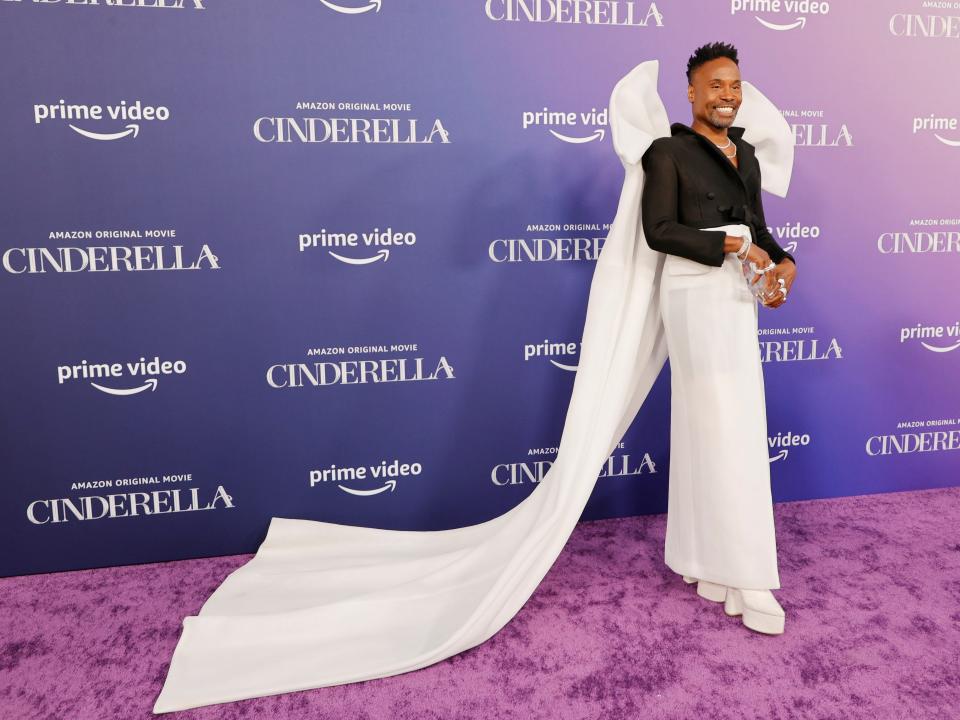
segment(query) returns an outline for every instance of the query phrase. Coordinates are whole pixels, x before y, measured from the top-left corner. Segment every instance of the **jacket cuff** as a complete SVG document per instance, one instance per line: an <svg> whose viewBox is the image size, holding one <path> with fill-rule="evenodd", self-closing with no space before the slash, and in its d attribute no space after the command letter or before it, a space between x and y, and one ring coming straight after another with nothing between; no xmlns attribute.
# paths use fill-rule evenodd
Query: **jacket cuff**
<svg viewBox="0 0 960 720"><path fill-rule="evenodd" d="M723 265L727 254L724 249L727 233L722 230L711 230L709 231L700 231L711 236L712 241L709 246L716 249L710 254L714 261L706 263L718 267Z"/></svg>

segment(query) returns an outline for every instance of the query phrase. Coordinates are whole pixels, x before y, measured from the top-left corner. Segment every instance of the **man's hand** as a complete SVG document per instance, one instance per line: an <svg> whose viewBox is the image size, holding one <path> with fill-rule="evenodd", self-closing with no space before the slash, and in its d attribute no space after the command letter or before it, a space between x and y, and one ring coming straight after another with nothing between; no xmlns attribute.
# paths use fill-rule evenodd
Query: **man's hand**
<svg viewBox="0 0 960 720"><path fill-rule="evenodd" d="M745 259L747 263L751 262L758 268L762 269L772 264L772 260L767 252L755 244L751 244ZM770 279L766 277L770 273L757 273L751 282L751 285L761 281L767 283L767 288L769 288Z"/></svg>
<svg viewBox="0 0 960 720"><path fill-rule="evenodd" d="M789 292L795 278L796 272L796 266L789 258L785 258L766 274L771 276L770 280L774 288L774 298L764 304L768 307L774 308L778 307L784 303L786 298L779 290L780 285L779 278L783 278L787 292Z"/></svg>

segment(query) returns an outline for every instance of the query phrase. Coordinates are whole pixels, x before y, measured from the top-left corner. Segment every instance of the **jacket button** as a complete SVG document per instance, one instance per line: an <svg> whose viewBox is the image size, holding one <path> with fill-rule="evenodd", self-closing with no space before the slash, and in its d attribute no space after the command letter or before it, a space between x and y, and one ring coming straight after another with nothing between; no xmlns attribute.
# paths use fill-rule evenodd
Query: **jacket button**
<svg viewBox="0 0 960 720"><path fill-rule="evenodd" d="M706 193L706 197L709 199L714 199L715 197L715 193L711 191Z"/></svg>

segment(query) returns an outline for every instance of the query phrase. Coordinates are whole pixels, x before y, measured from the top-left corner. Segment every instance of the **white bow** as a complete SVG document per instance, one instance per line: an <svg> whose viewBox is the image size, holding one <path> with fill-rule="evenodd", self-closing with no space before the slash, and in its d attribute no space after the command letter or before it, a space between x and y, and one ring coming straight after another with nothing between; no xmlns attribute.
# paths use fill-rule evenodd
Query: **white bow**
<svg viewBox="0 0 960 720"><path fill-rule="evenodd" d="M153 709L157 713L394 675L430 665L482 643L501 629L523 606L559 555L591 494L601 468L633 420L667 358L658 298L663 255L649 249L643 237L639 214L644 175L638 162L653 139L670 133L665 110L656 90L658 62L640 63L615 86L609 107L613 144L626 169L618 210L596 266L590 289L579 364L555 462L533 492L513 509L482 524L435 532L394 531L296 519L272 518L266 538L253 559L228 577L194 617L187 617L162 691ZM746 128L745 138L756 146L765 190L784 195L792 168L793 139L783 118L760 92L744 82L744 99L738 118Z"/></svg>

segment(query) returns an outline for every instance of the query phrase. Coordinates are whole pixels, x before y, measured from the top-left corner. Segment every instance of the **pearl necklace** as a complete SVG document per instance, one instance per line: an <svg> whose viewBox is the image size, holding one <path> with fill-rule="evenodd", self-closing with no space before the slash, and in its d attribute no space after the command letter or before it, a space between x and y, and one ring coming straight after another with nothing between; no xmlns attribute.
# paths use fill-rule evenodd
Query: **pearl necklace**
<svg viewBox="0 0 960 720"><path fill-rule="evenodd" d="M732 141L728 136L728 140L726 145L722 146L713 143L716 147L722 151L729 147L732 143ZM732 155L728 155L727 153L723 152L724 156L731 159L737 155L737 148L734 144L734 150Z"/></svg>

